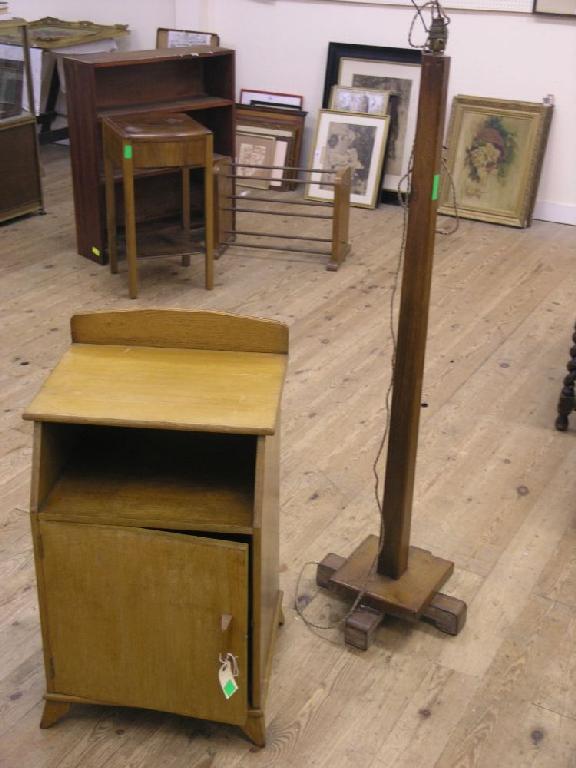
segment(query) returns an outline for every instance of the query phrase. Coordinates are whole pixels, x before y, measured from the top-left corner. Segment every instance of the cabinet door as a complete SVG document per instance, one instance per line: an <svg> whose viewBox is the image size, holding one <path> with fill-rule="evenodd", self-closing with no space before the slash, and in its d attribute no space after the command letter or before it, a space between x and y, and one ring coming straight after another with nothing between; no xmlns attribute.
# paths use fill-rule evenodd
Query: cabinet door
<svg viewBox="0 0 576 768"><path fill-rule="evenodd" d="M40 522L43 556L46 633L53 670L50 692L77 696L104 703L149 708L242 725L246 720L249 678L248 659L248 544L155 530L52 522ZM238 691L227 701L219 684L219 654L234 653L239 666ZM231 622L222 621L222 615L232 616Z"/></svg>

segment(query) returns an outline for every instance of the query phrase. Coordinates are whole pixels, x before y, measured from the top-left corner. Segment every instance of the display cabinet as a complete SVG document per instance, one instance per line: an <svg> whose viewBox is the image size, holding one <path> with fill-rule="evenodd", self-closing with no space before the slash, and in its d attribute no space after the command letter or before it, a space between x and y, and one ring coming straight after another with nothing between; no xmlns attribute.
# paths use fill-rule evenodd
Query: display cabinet
<svg viewBox="0 0 576 768"><path fill-rule="evenodd" d="M265 742L265 698L276 629L281 619L281 594L278 587L278 487L279 405L287 362L288 329L281 323L218 313L157 310L76 315L72 320L72 345L24 415L35 422L31 510L47 687L42 727L53 725L75 702L142 707L239 725L259 746ZM224 659L233 660L236 691L227 697L219 673Z"/></svg>
<svg viewBox="0 0 576 768"><path fill-rule="evenodd" d="M23 215L43 211L43 201L36 129L36 120L30 105L34 105L33 84L31 74L27 30L27 22L21 19L0 20L0 222ZM16 44L12 45L1 42L3 38L14 40Z"/></svg>
<svg viewBox="0 0 576 768"><path fill-rule="evenodd" d="M228 156L234 155L234 113L235 67L234 52L229 49L200 47L120 52L68 57L64 61L66 77L78 253L101 263L107 261L101 123L102 117L149 112L168 114L178 112L188 114L213 132L215 153ZM176 217L180 213L181 185L178 171L148 169L139 172L135 182L138 223ZM197 217L202 207L201 184L194 185L195 175L192 170L191 212ZM122 210L121 189L117 183L117 205Z"/></svg>

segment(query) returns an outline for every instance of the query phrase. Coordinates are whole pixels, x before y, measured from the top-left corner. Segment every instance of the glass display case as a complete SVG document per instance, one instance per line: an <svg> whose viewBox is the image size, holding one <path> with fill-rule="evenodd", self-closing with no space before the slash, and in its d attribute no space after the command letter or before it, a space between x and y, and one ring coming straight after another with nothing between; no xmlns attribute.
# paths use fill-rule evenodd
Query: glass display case
<svg viewBox="0 0 576 768"><path fill-rule="evenodd" d="M22 19L0 20L0 177L2 181L0 188L0 222L30 213L43 212L43 201L40 174L36 121L33 111L34 99L27 31L27 22Z"/></svg>

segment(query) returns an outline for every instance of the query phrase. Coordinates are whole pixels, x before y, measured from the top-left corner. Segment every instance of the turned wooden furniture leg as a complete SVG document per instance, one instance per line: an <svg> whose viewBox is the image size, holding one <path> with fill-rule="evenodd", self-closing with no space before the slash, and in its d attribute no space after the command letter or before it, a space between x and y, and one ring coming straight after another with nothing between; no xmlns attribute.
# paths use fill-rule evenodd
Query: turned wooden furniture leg
<svg viewBox="0 0 576 768"><path fill-rule="evenodd" d="M117 232L115 198L114 167L110 158L106 157L104 162L105 166L105 185L106 207L107 237L108 250L110 262L110 271L114 274L118 272L116 236Z"/></svg>
<svg viewBox="0 0 576 768"><path fill-rule="evenodd" d="M282 627L285 623L285 616L282 604L280 604L279 608L278 625Z"/></svg>
<svg viewBox="0 0 576 768"><path fill-rule="evenodd" d="M188 234L190 230L190 172L188 167L182 168L181 176L182 180L182 227ZM182 266L190 266L190 254L189 253L182 255Z"/></svg>
<svg viewBox="0 0 576 768"><path fill-rule="evenodd" d="M250 710L245 725L241 727L242 730L245 734L256 746L263 747L265 746L266 739L265 732L265 720L263 712L260 710Z"/></svg>
<svg viewBox="0 0 576 768"><path fill-rule="evenodd" d="M213 160L213 138L211 135L206 137L205 145L206 149L204 174L205 188L204 200L205 210L205 286L208 290L213 290L214 278L214 185Z"/></svg>
<svg viewBox="0 0 576 768"><path fill-rule="evenodd" d="M49 728L52 726L65 716L66 716L70 709L70 704L66 702L50 701L50 700L45 701L43 713L40 724L40 728L45 729Z"/></svg>
<svg viewBox="0 0 576 768"><path fill-rule="evenodd" d="M123 184L124 190L125 224L126 252L129 274L129 294L132 299L136 298L138 294L137 258L136 249L136 229L133 162L131 156L127 157L128 152L124 152L123 163Z"/></svg>
<svg viewBox="0 0 576 768"><path fill-rule="evenodd" d="M555 424L557 431L566 431L568 427L568 417L576 408L575 390L576 374L576 326L572 337L573 345L570 350L570 359L567 365L568 374L564 379L557 408L558 415Z"/></svg>

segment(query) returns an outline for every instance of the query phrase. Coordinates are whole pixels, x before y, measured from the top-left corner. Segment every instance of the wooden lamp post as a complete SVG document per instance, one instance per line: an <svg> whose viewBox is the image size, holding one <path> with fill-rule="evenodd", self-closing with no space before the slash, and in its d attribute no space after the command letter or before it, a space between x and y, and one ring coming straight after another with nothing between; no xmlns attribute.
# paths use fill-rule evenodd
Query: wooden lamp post
<svg viewBox="0 0 576 768"><path fill-rule="evenodd" d="M383 524L380 537L368 536L348 559L329 553L318 566L316 583L359 603L345 621L345 639L348 644L365 649L385 614L416 620L426 620L448 634L458 634L466 620L466 603L438 592L452 574L455 564L416 547L409 546L422 388L431 286L437 205L450 59L436 53L423 53L422 70L409 211L407 228L398 334L383 505Z"/></svg>

